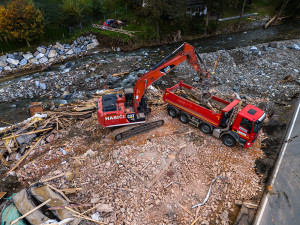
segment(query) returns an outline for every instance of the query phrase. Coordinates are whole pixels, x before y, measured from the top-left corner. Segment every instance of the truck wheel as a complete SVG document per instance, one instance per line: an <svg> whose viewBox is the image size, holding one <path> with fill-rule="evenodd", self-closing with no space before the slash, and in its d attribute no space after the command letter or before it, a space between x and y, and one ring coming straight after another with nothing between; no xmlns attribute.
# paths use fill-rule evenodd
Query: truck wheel
<svg viewBox="0 0 300 225"><path fill-rule="evenodd" d="M168 112L169 116L172 116L170 117L175 118L177 116L177 112L173 107L169 107L171 108L168 108Z"/></svg>
<svg viewBox="0 0 300 225"><path fill-rule="evenodd" d="M182 113L180 114L179 115L179 119L182 123L187 124L189 123L189 119L187 115Z"/></svg>
<svg viewBox="0 0 300 225"><path fill-rule="evenodd" d="M236 144L236 140L230 135L225 135L222 139L223 144L229 147L234 147Z"/></svg>
<svg viewBox="0 0 300 225"><path fill-rule="evenodd" d="M205 123L201 123L203 124L200 124L200 129L203 133L207 134L211 134L212 133L212 129L211 126Z"/></svg>

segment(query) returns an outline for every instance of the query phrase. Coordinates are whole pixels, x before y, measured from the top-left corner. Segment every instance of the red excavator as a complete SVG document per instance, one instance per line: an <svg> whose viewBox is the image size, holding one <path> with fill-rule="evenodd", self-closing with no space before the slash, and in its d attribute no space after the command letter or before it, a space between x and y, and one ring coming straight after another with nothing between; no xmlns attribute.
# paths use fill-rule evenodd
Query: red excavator
<svg viewBox="0 0 300 225"><path fill-rule="evenodd" d="M103 96L98 99L98 108L97 115L99 124L103 127L112 127L145 123L147 114L150 112L150 108L147 107L145 93L146 89L157 80L168 73L178 65L186 61L193 67L200 77L201 80L209 77L209 73L199 55L196 51L195 48L187 43L184 43L160 62L152 69L141 76L137 81L133 88L125 88L123 93L117 95L111 94ZM163 125L163 120L153 122L144 124L133 128L127 131L120 133L115 136L115 140L121 140L153 129ZM200 63L204 66L204 70L201 69Z"/></svg>

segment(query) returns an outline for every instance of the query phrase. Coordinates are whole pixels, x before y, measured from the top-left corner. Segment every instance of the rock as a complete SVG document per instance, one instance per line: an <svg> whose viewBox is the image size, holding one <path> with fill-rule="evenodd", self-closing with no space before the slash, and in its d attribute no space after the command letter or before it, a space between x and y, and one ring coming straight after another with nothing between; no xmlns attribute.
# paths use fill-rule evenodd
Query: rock
<svg viewBox="0 0 300 225"><path fill-rule="evenodd" d="M67 48L68 49L72 47L68 44L63 44L64 48Z"/></svg>
<svg viewBox="0 0 300 225"><path fill-rule="evenodd" d="M46 88L46 84L44 83L40 83L39 86L41 89L45 90Z"/></svg>
<svg viewBox="0 0 300 225"><path fill-rule="evenodd" d="M290 48L297 50L300 50L300 46L296 44L293 44Z"/></svg>
<svg viewBox="0 0 300 225"><path fill-rule="evenodd" d="M60 50L60 51L64 51L64 46L58 42L57 41L54 47Z"/></svg>
<svg viewBox="0 0 300 225"><path fill-rule="evenodd" d="M92 151L92 149L89 149L85 154L84 152L84 156L91 156L89 157L94 156L96 155L96 152Z"/></svg>
<svg viewBox="0 0 300 225"><path fill-rule="evenodd" d="M48 58L44 57L40 59L39 60L40 63L44 63L44 64L48 62Z"/></svg>
<svg viewBox="0 0 300 225"><path fill-rule="evenodd" d="M44 54L43 53L39 53L35 58L38 60L44 57Z"/></svg>
<svg viewBox="0 0 300 225"><path fill-rule="evenodd" d="M12 54L7 54L7 58L14 59L15 59L15 56Z"/></svg>
<svg viewBox="0 0 300 225"><path fill-rule="evenodd" d="M4 69L6 71L11 72L12 70L10 66L5 66Z"/></svg>
<svg viewBox="0 0 300 225"><path fill-rule="evenodd" d="M15 55L15 59L19 60L20 62L23 58L23 57L18 55Z"/></svg>
<svg viewBox="0 0 300 225"><path fill-rule="evenodd" d="M20 65L23 66L27 64L29 62L24 58L20 61Z"/></svg>
<svg viewBox="0 0 300 225"><path fill-rule="evenodd" d="M48 58L51 58L56 57L57 53L56 51L52 49L52 50L49 51Z"/></svg>
<svg viewBox="0 0 300 225"><path fill-rule="evenodd" d="M8 63L4 61L0 61L0 67L4 67L7 66Z"/></svg>
<svg viewBox="0 0 300 225"><path fill-rule="evenodd" d="M118 46L117 51L118 52L120 52L120 48Z"/></svg>
<svg viewBox="0 0 300 225"><path fill-rule="evenodd" d="M100 213L99 212L95 212L97 213L92 214L91 218L96 221L100 221L101 217L100 218Z"/></svg>
<svg viewBox="0 0 300 225"><path fill-rule="evenodd" d="M31 53L27 53L29 54L24 54L23 57L27 60L28 60L34 57Z"/></svg>
<svg viewBox="0 0 300 225"><path fill-rule="evenodd" d="M200 78L199 77L195 77L192 79L196 82L199 82L200 80Z"/></svg>
<svg viewBox="0 0 300 225"><path fill-rule="evenodd" d="M7 62L13 65L17 66L19 64L19 60L10 58L7 58Z"/></svg>
<svg viewBox="0 0 300 225"><path fill-rule="evenodd" d="M39 52L45 54L47 50L46 49L45 47L38 47L37 50Z"/></svg>
<svg viewBox="0 0 300 225"><path fill-rule="evenodd" d="M29 58L29 63L33 64L37 64L38 62L39 61L35 58L31 58L30 60Z"/></svg>
<svg viewBox="0 0 300 225"><path fill-rule="evenodd" d="M25 143L29 143L30 141L36 137L36 134L30 134L28 135L23 135L16 138L16 140L18 143L20 145Z"/></svg>
<svg viewBox="0 0 300 225"><path fill-rule="evenodd" d="M106 213L110 212L113 212L114 209L111 205L107 204L103 204L99 206L95 209L99 212L108 212Z"/></svg>
<svg viewBox="0 0 300 225"><path fill-rule="evenodd" d="M78 54L79 53L81 52L81 48L77 47L74 48L74 53Z"/></svg>
<svg viewBox="0 0 300 225"><path fill-rule="evenodd" d="M72 63L71 62L67 62L65 65L66 68L71 68L72 67Z"/></svg>
<svg viewBox="0 0 300 225"><path fill-rule="evenodd" d="M250 49L250 51L254 52L258 50L259 49L255 46L252 46Z"/></svg>
<svg viewBox="0 0 300 225"><path fill-rule="evenodd" d="M67 51L66 54L66 55L70 55L74 54L74 51L71 49Z"/></svg>
<svg viewBox="0 0 300 225"><path fill-rule="evenodd" d="M273 42L271 43L270 44L269 42L268 47L274 48L277 48L277 43Z"/></svg>
<svg viewBox="0 0 300 225"><path fill-rule="evenodd" d="M100 202L100 197L95 197L93 198L92 198L90 202L93 204L95 204Z"/></svg>
<svg viewBox="0 0 300 225"><path fill-rule="evenodd" d="M5 62L7 58L7 55L3 55L1 56L0 57L0 61L4 61Z"/></svg>

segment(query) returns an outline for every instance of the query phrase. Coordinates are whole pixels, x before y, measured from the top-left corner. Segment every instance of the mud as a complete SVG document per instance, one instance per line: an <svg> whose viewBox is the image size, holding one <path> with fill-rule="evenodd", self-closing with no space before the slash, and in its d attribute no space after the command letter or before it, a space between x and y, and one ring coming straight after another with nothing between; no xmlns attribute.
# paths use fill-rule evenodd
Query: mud
<svg viewBox="0 0 300 225"><path fill-rule="evenodd" d="M277 158L283 143L288 127L289 122L291 119L293 112L293 108L294 102L290 102L292 103L288 106L282 106L278 105L274 108L272 112L269 113L269 120L264 125L263 130L267 137L262 143L262 149L266 156L266 157L256 160L255 165L256 163L256 173L261 174L266 184L267 183L271 174Z"/></svg>

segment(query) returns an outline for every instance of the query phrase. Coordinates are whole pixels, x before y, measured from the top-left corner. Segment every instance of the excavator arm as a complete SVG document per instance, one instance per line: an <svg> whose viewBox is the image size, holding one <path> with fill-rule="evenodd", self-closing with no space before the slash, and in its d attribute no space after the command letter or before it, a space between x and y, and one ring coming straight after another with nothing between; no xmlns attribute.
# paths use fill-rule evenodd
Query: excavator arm
<svg viewBox="0 0 300 225"><path fill-rule="evenodd" d="M156 81L160 78L165 75L173 69L178 65L186 61L192 66L201 78L209 78L209 73L205 67L205 66L199 55L196 51L194 47L186 43L184 43L174 51L166 57L159 63L153 68L149 71L141 76L137 81L134 87L133 98L133 105L136 111L139 105L144 94L147 88ZM204 65L205 70L204 71L201 69L200 62ZM183 51L178 51L182 48L183 46Z"/></svg>

